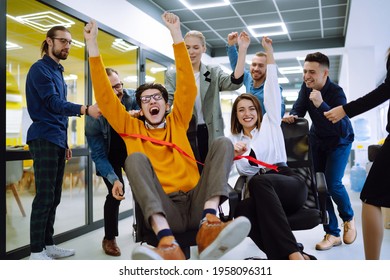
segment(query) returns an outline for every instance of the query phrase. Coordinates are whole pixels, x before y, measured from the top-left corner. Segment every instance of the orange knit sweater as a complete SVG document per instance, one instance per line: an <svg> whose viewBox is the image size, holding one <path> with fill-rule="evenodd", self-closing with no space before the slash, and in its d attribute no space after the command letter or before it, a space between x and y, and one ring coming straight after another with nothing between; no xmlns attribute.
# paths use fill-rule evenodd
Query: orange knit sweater
<svg viewBox="0 0 390 280"><path fill-rule="evenodd" d="M173 45L177 72L177 88L175 94L175 102L172 111L166 118L166 128L156 129L147 129L144 123L138 119L131 117L113 91L105 70L101 56L89 58L93 85L96 100L101 111L112 127L120 134L141 134L159 140L170 142L175 144L185 152L193 157L193 153L186 134L191 118L197 91L195 80L191 64L185 44L184 42ZM140 152L145 154L150 160L160 182L165 192L168 193L175 192L180 190L186 192L195 187L199 180L199 174L196 162L178 152L176 149L156 144L136 138L130 137L124 137L128 155L135 152Z"/></svg>

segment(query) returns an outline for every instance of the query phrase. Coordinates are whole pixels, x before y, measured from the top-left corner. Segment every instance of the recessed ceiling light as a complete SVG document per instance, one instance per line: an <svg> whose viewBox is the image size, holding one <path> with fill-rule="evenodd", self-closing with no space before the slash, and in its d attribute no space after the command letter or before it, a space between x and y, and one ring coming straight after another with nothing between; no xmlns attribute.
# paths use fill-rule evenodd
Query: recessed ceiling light
<svg viewBox="0 0 390 280"><path fill-rule="evenodd" d="M156 73L165 71L168 69L165 67L151 67L150 71L152 71L150 72L154 74Z"/></svg>
<svg viewBox="0 0 390 280"><path fill-rule="evenodd" d="M14 17L7 14L8 17L18 22L29 26L44 32L48 31L51 28L55 26L61 25L68 28L76 23L67 18L60 15L54 12L50 11L46 11L44 12L30 14Z"/></svg>
<svg viewBox="0 0 390 280"><path fill-rule="evenodd" d="M6 41L6 49L7 51L11 50L22 49L22 47L20 45L13 43L9 41Z"/></svg>
<svg viewBox="0 0 390 280"><path fill-rule="evenodd" d="M230 5L230 1L229 0L225 0L211 1L210 0L202 1L199 0L193 1L197 3L195 5L188 3L190 1L183 0L179 0L181 3L189 9L192 10L198 9L211 8L225 6Z"/></svg>
<svg viewBox="0 0 390 280"><path fill-rule="evenodd" d="M255 37L272 36L283 35L288 33L287 29L284 23L283 22L279 23L264 24L248 26L248 28L251 34Z"/></svg>
<svg viewBox="0 0 390 280"><path fill-rule="evenodd" d="M284 75L286 74L290 74L303 73L303 68L299 66L295 67L282 67L278 68L280 73Z"/></svg>
<svg viewBox="0 0 390 280"><path fill-rule="evenodd" d="M127 52L138 48L139 47L130 44L126 42L122 39L115 39L111 46L113 48L118 50L122 52Z"/></svg>

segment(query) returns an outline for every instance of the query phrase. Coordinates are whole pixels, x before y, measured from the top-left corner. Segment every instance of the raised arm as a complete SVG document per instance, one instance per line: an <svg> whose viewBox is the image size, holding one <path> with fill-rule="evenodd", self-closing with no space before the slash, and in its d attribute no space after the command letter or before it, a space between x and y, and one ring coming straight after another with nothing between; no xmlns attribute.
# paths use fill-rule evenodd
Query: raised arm
<svg viewBox="0 0 390 280"><path fill-rule="evenodd" d="M177 44L184 41L181 31L180 26L180 21L179 17L172 13L166 12L164 12L162 16L162 19L169 30L171 34L173 41L174 44Z"/></svg>
<svg viewBox="0 0 390 280"><path fill-rule="evenodd" d="M244 31L243 30L238 37L238 46L239 44L238 58L236 66L234 70L234 77L237 79L243 76L245 67L245 61L248 47L249 47L250 42L250 38L248 34Z"/></svg>
<svg viewBox="0 0 390 280"><path fill-rule="evenodd" d="M281 107L280 88L278 83L277 68L275 61L273 52L272 39L267 37L263 37L262 41L262 45L267 55L267 67L266 78L264 88L264 106L266 110L266 113L271 121L279 126L281 121Z"/></svg>

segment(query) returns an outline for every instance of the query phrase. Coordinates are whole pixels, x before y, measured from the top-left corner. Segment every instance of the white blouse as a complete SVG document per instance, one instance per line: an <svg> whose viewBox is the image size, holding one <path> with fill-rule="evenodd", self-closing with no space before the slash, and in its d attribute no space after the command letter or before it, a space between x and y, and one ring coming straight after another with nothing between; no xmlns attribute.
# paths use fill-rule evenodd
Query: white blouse
<svg viewBox="0 0 390 280"><path fill-rule="evenodd" d="M266 163L271 164L283 162L285 163L287 159L283 134L281 128L281 104L280 91L277 74L277 66L274 64L268 64L265 84L264 89L264 104L266 111L263 117L260 129L255 128L251 131L252 139L244 135L243 131L239 134L231 135L229 137L234 144L240 141L247 143L247 150L243 155L248 156L252 148L254 151L257 159ZM252 166L247 159L235 160L236 168L240 175L252 176L258 172L260 168L264 168L264 166Z"/></svg>

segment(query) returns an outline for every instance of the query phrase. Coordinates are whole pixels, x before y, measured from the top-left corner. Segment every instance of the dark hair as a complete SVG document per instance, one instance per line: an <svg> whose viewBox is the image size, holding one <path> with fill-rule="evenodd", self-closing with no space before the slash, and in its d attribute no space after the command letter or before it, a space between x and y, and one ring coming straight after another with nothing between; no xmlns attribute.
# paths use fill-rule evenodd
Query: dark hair
<svg viewBox="0 0 390 280"><path fill-rule="evenodd" d="M250 101L254 104L258 117L257 121L256 126L259 130L262 120L262 110L259 101L256 96L252 94L246 93L239 95L235 100L232 107L231 118L231 133L234 134L238 134L243 130L243 126L240 123L237 117L237 108L238 104L240 101L245 99Z"/></svg>
<svg viewBox="0 0 390 280"><path fill-rule="evenodd" d="M315 53L308 54L305 59L305 62L318 62L320 65L325 67L328 68L330 67L329 58L325 55L319 52L315 52Z"/></svg>
<svg viewBox="0 0 390 280"><path fill-rule="evenodd" d="M135 94L137 103L140 108L141 108L141 95L145 90L152 89L156 89L160 91L166 103L167 101L168 103L168 93L166 89L162 84L156 83L146 83L144 84L139 86L136 90Z"/></svg>
<svg viewBox="0 0 390 280"><path fill-rule="evenodd" d="M119 77L119 74L115 69L107 67L108 68L105 68L107 76L111 76L113 72L114 73L117 74Z"/></svg>
<svg viewBox="0 0 390 280"><path fill-rule="evenodd" d="M46 38L52 38L52 39L56 37L56 32L58 31L62 31L70 33L70 32L66 27L62 26L55 26L53 27L47 31L46 37L44 41L42 42L41 47L41 56L48 53L48 44L46 40Z"/></svg>

